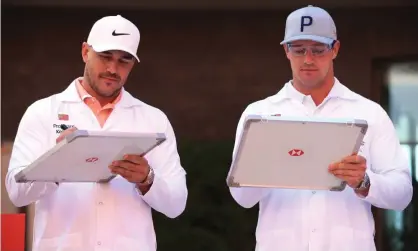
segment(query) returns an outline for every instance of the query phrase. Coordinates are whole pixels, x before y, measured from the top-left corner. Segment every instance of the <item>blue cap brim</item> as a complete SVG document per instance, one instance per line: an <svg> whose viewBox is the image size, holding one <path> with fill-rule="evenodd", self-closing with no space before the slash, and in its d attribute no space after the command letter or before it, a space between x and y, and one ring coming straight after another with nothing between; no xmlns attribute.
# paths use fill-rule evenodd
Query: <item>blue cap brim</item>
<svg viewBox="0 0 418 251"><path fill-rule="evenodd" d="M281 42L280 44L282 45L287 43L296 41L301 40L309 40L325 44L330 44L335 40L332 38L326 37L314 35L297 35L299 36L294 36L286 39Z"/></svg>

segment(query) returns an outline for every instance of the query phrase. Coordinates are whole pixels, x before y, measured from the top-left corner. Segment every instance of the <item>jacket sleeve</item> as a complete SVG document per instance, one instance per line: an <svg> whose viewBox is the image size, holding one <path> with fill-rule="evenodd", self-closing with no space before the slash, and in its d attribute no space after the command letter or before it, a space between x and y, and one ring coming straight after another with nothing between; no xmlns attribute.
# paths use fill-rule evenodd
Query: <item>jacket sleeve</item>
<svg viewBox="0 0 418 251"><path fill-rule="evenodd" d="M266 188L261 188L243 187L239 188L235 187L230 187L229 189L232 196L237 203L243 207L250 208L257 204L259 201L269 193L270 189ZM252 106L248 106L244 111L241 116L239 120L236 132L235 141L232 157L233 161L234 162L242 131L246 116L252 114L251 107ZM229 173L233 170L231 166Z"/></svg>
<svg viewBox="0 0 418 251"><path fill-rule="evenodd" d="M186 173L181 165L177 147L175 135L172 127L168 119L164 115L166 122L166 128L165 133L166 137L166 141L151 151L146 157L155 174L154 181L148 192L144 195L138 190L140 197L151 207L155 210L165 215L170 218L174 218L180 215L184 211L186 204L188 195L188 191L186 183Z"/></svg>
<svg viewBox="0 0 418 251"><path fill-rule="evenodd" d="M42 118L46 116L43 114L46 110L41 101L37 101L26 110L19 124L16 137L13 146L7 174L5 180L6 189L13 204L18 207L26 206L53 192L57 189L58 185L53 182L17 183L15 180L15 175L29 165L45 152L45 149L48 149L48 133Z"/></svg>
<svg viewBox="0 0 418 251"><path fill-rule="evenodd" d="M372 136L370 148L370 159L366 160L370 162L370 168L366 171L370 179L370 187L368 195L363 199L375 206L383 209L402 210L406 208L412 199L413 191L410 168L406 154L402 149L394 127L390 119L385 111L382 109L377 112L379 118L375 126Z"/></svg>

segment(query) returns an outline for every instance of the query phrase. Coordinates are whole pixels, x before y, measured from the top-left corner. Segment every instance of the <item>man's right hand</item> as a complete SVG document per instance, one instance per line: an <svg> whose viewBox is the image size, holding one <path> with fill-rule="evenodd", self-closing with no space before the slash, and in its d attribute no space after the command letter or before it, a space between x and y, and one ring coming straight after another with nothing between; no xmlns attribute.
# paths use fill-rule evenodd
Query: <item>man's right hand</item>
<svg viewBox="0 0 418 251"><path fill-rule="evenodd" d="M59 136L57 137L56 142L57 144L61 141L68 135L72 133L78 129L76 127L72 127L68 129L61 132Z"/></svg>

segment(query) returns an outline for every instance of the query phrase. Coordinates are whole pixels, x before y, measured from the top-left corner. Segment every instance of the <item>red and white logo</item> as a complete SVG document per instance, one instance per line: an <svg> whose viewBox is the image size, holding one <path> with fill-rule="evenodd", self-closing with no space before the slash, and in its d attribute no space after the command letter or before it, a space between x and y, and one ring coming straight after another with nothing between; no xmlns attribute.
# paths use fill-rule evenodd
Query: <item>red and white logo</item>
<svg viewBox="0 0 418 251"><path fill-rule="evenodd" d="M293 149L291 150L287 153L291 156L302 156L304 153L304 151L299 149Z"/></svg>
<svg viewBox="0 0 418 251"><path fill-rule="evenodd" d="M58 118L59 120L68 121L69 119L69 115L67 114L58 114Z"/></svg>
<svg viewBox="0 0 418 251"><path fill-rule="evenodd" d="M96 157L90 157L92 158L88 158L87 157L86 162L91 163L98 161L98 158Z"/></svg>

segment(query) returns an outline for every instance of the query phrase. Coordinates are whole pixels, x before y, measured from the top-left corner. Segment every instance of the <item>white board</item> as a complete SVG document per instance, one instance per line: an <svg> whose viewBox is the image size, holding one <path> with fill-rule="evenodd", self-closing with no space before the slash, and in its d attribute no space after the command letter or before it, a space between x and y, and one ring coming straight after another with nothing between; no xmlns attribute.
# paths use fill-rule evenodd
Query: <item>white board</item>
<svg viewBox="0 0 418 251"><path fill-rule="evenodd" d="M133 154L144 155L165 141L166 139L165 135L160 133L137 133L78 130L69 135L63 140L50 150L41 156L30 165L15 175L16 182L30 182L34 181L55 182L106 182L112 179L116 175L113 175L108 167L112 161L121 159L126 154Z"/></svg>
<svg viewBox="0 0 418 251"><path fill-rule="evenodd" d="M300 118L250 115L246 118L239 141L237 151L227 178L227 184L231 187L258 187L342 191L345 187L345 183L328 172L328 168L331 163L338 161L345 157L358 152L368 127L367 121L352 119L334 119Z"/></svg>

